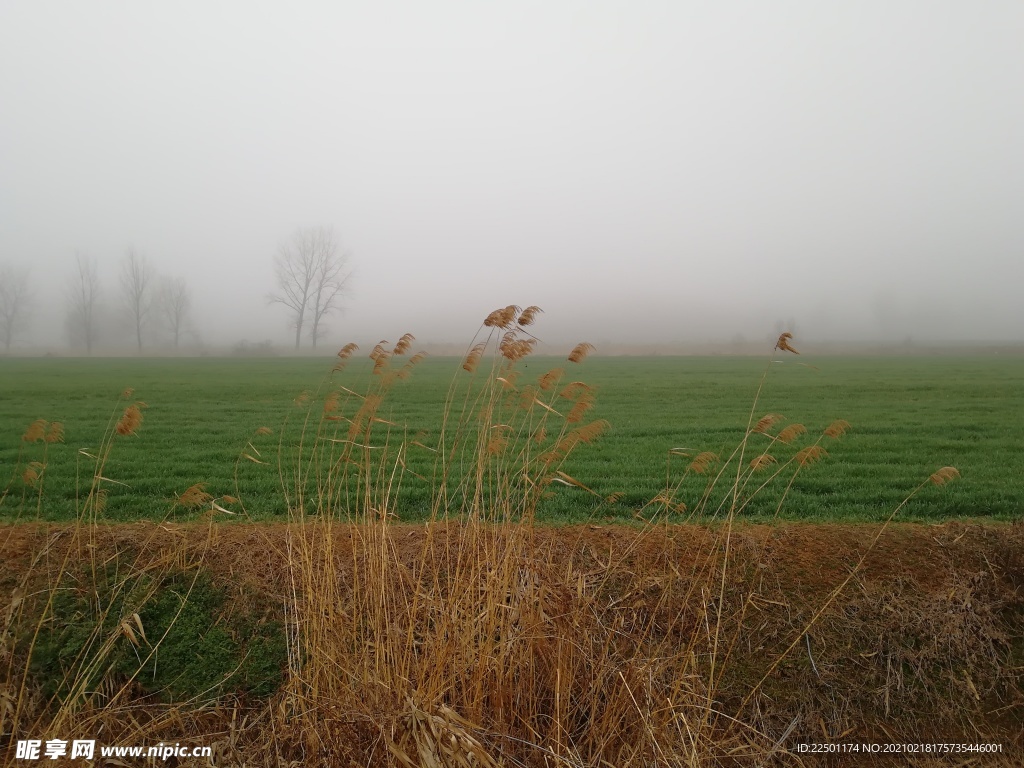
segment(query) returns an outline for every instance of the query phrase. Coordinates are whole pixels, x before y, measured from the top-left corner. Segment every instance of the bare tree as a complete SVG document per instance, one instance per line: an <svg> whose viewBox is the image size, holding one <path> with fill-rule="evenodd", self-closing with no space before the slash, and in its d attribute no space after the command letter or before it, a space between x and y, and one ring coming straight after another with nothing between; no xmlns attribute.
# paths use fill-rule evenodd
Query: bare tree
<svg viewBox="0 0 1024 768"><path fill-rule="evenodd" d="M9 352L12 344L18 334L30 326L30 305L31 297L28 278L29 272L27 268L5 264L0 266L0 337L3 341L5 352Z"/></svg>
<svg viewBox="0 0 1024 768"><path fill-rule="evenodd" d="M191 295L187 284L183 278L164 277L160 280L157 297L157 307L165 326L172 334L174 349L178 348L181 335L187 329L189 311L191 307Z"/></svg>
<svg viewBox="0 0 1024 768"><path fill-rule="evenodd" d="M100 285L98 271L95 260L81 254L76 254L77 271L72 280L68 290L69 306L67 318L68 331L72 344L83 344L89 356L97 340L99 329Z"/></svg>
<svg viewBox="0 0 1024 768"><path fill-rule="evenodd" d="M124 303L134 327L138 350L141 354L143 347L143 330L147 323L152 306L152 285L154 277L154 271L147 261L134 250L130 249L123 264L121 279Z"/></svg>
<svg viewBox="0 0 1024 768"><path fill-rule="evenodd" d="M269 302L282 304L292 311L295 331L295 348L300 349L303 328L309 323L312 348L323 335L322 323L330 313L340 308L340 301L350 277L350 272L346 271L348 253L340 253L333 231L329 228L317 227L298 231L280 247L275 260L275 271L279 292L268 296Z"/></svg>

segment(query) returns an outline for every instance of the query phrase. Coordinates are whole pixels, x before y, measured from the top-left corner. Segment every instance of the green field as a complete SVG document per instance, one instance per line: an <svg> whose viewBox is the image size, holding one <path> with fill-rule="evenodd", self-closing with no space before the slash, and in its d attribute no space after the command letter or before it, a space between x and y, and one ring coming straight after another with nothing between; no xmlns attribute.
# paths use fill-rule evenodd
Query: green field
<svg viewBox="0 0 1024 768"><path fill-rule="evenodd" d="M196 516L174 504L175 496L199 481L215 496L238 495L253 519L279 519L287 513L277 466L278 444L295 445L306 410L293 404L298 392L318 389L334 359L1 359L0 377L0 493L7 488L0 519L71 519L93 468L81 449L92 452L125 404L119 394L130 386L146 405L139 434L116 439L104 472L109 495L104 515L111 520ZM848 420L853 428L839 440L824 440L829 457L799 471L780 514L787 519L882 520L914 488L939 467L953 465L963 477L949 486L924 489L901 514L902 519L932 521L966 517L1011 520L1024 516L1024 359L1007 357L827 358L787 357L771 366L755 415L778 412L787 418L774 429L797 421L809 430L794 446L777 446L780 460L813 441L835 418ZM668 466L669 449L709 450L726 456L743 437L756 389L768 361L753 358L593 357L578 365L548 358L527 358L519 363L521 387L554 366L566 367L565 383L576 378L597 387L596 406L588 416L609 421L610 429L594 444L581 446L561 469L601 495L623 494L611 504L576 487L555 485L539 509L546 520L630 518L666 486L666 473L678 479L688 460L676 455ZM424 444L436 439L452 377L467 377L454 358L426 359L407 380L396 381L379 414L393 423L390 442L425 431ZM397 507L400 517L417 520L429 513L429 485L410 473L430 474L429 455L410 447ZM25 443L21 437L33 419L63 422L65 443ZM774 516L789 471L745 509L744 516L759 519ZM355 360L335 381L361 392L371 379L368 360ZM692 507L707 485L706 476L686 476L677 497ZM25 483L21 475L28 461L45 462L44 493ZM767 438L754 434L750 450L760 450ZM274 429L271 435L253 436L261 425ZM239 458L245 452L266 465ZM314 422L323 411L314 400Z"/></svg>

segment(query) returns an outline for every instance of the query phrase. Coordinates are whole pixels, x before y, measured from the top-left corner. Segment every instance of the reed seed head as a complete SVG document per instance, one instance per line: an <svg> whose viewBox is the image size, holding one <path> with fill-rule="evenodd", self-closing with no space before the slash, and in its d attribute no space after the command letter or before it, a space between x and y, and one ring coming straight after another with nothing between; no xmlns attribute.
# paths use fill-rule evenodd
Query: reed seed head
<svg viewBox="0 0 1024 768"><path fill-rule="evenodd" d="M45 464L38 461L31 461L26 467L22 474L22 479L25 484L34 488L37 484L45 469Z"/></svg>
<svg viewBox="0 0 1024 768"><path fill-rule="evenodd" d="M525 339L517 337L514 330L505 334L499 344L499 351L503 357L513 363L517 362L530 354L537 340L530 338Z"/></svg>
<svg viewBox="0 0 1024 768"><path fill-rule="evenodd" d="M579 442L590 444L596 440L606 431L610 428L610 423L606 420L600 419L592 422L575 430Z"/></svg>
<svg viewBox="0 0 1024 768"><path fill-rule="evenodd" d="M374 366L372 372L375 375L381 375L385 370L387 368L390 361L391 354L387 351L383 351L374 358Z"/></svg>
<svg viewBox="0 0 1024 768"><path fill-rule="evenodd" d="M205 491L206 483L200 482L191 486L176 498L176 505L190 509L196 509L204 506L212 502L213 496Z"/></svg>
<svg viewBox="0 0 1024 768"><path fill-rule="evenodd" d="M837 439L846 433L851 427L850 423L845 420L840 419L832 422L824 431L824 435L834 439Z"/></svg>
<svg viewBox="0 0 1024 768"><path fill-rule="evenodd" d="M759 472L767 470L771 466L777 463L777 459L775 457L768 454L763 454L750 461L750 468L755 472Z"/></svg>
<svg viewBox="0 0 1024 768"><path fill-rule="evenodd" d="M782 351L788 351L795 354L799 354L799 352L790 345L789 340L793 339L793 334L789 332L784 332L779 337L775 348Z"/></svg>
<svg viewBox="0 0 1024 768"><path fill-rule="evenodd" d="M492 311L485 319L483 325L486 327L496 327L506 330L510 329L520 312L520 307L513 305L509 305L504 308Z"/></svg>
<svg viewBox="0 0 1024 768"><path fill-rule="evenodd" d="M807 429L803 424L795 423L786 427L777 434L776 439L783 443L788 444L792 443L796 438L806 433Z"/></svg>
<svg viewBox="0 0 1024 768"><path fill-rule="evenodd" d="M535 322L536 314L543 311L538 306L532 305L524 310L520 315L517 322L521 326L527 326L531 325Z"/></svg>
<svg viewBox="0 0 1024 768"><path fill-rule="evenodd" d="M326 415L335 412L338 407L340 392L336 391L332 391L325 398L323 406L323 413Z"/></svg>
<svg viewBox="0 0 1024 768"><path fill-rule="evenodd" d="M753 433L768 434L768 432L773 426L784 418L781 414L770 414L764 416L760 419L758 421L752 429Z"/></svg>
<svg viewBox="0 0 1024 768"><path fill-rule="evenodd" d="M60 422L51 422L43 439L47 443L60 443L64 442L64 425Z"/></svg>
<svg viewBox="0 0 1024 768"><path fill-rule="evenodd" d="M400 356L406 354L415 338L411 333L405 333L399 340L392 352L393 355Z"/></svg>
<svg viewBox="0 0 1024 768"><path fill-rule="evenodd" d="M540 376L538 380L538 384L542 390L548 391L561 379L564 374L564 369L560 368L554 368Z"/></svg>
<svg viewBox="0 0 1024 768"><path fill-rule="evenodd" d="M564 387L559 394L559 397L570 400L575 400L585 396L592 396L594 391L593 387L583 382L577 381L573 381Z"/></svg>
<svg viewBox="0 0 1024 768"><path fill-rule="evenodd" d="M576 345L570 353L568 357L569 362L580 363L588 356L590 352L594 351L595 347L589 343L583 342Z"/></svg>
<svg viewBox="0 0 1024 768"><path fill-rule="evenodd" d="M573 405L566 417L566 421L570 423L577 423L581 421L588 410L594 407L594 401L592 397L588 395L579 398Z"/></svg>
<svg viewBox="0 0 1024 768"><path fill-rule="evenodd" d="M941 486L946 484L951 481L960 477L959 471L955 468L951 466L947 466L938 470L929 477L930 481L937 486Z"/></svg>
<svg viewBox="0 0 1024 768"><path fill-rule="evenodd" d="M462 368L469 373L473 373L477 368L486 348L486 342L480 342L472 347L463 362Z"/></svg>
<svg viewBox="0 0 1024 768"><path fill-rule="evenodd" d="M22 436L23 442L37 442L44 439L48 425L45 419L37 419L31 423Z"/></svg>
<svg viewBox="0 0 1024 768"><path fill-rule="evenodd" d="M802 449L795 454L795 459L801 467L813 464L821 460L827 456L827 451L819 445L815 444Z"/></svg>
<svg viewBox="0 0 1024 768"><path fill-rule="evenodd" d="M712 467L719 461L719 457L716 453L709 451L705 451L698 454L689 464L689 469L696 474L703 475L708 473Z"/></svg>
<svg viewBox="0 0 1024 768"><path fill-rule="evenodd" d="M116 426L116 432L123 436L129 436L134 435L140 426L143 420L141 408L145 403L137 402L126 407Z"/></svg>

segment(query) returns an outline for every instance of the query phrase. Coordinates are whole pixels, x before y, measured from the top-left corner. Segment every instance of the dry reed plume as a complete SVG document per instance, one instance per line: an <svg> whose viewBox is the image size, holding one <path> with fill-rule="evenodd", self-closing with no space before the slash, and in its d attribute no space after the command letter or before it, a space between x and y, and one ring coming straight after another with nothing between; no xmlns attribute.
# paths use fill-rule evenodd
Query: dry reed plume
<svg viewBox="0 0 1024 768"><path fill-rule="evenodd" d="M824 431L824 435L834 439L837 439L845 434L851 427L850 423L848 421L840 419L832 422Z"/></svg>
<svg viewBox="0 0 1024 768"><path fill-rule="evenodd" d="M946 484L951 481L960 477L959 471L953 467L948 466L940 469L931 475L929 479L931 483L937 486L941 486Z"/></svg>
<svg viewBox="0 0 1024 768"><path fill-rule="evenodd" d="M789 444L808 431L803 424L794 423L781 430L776 436L776 440L785 444Z"/></svg>
<svg viewBox="0 0 1024 768"><path fill-rule="evenodd" d="M119 435L126 436L135 435L142 423L143 419L142 408L146 405L140 401L127 406L124 411L116 426L116 431Z"/></svg>
<svg viewBox="0 0 1024 768"><path fill-rule="evenodd" d="M581 363L595 348L592 344L586 343L580 343L571 351L568 360L574 363Z"/></svg>
<svg viewBox="0 0 1024 768"><path fill-rule="evenodd" d="M789 332L784 332L779 337L775 348L782 351L787 351L796 354L800 353L790 345L789 341L793 338L793 334Z"/></svg>

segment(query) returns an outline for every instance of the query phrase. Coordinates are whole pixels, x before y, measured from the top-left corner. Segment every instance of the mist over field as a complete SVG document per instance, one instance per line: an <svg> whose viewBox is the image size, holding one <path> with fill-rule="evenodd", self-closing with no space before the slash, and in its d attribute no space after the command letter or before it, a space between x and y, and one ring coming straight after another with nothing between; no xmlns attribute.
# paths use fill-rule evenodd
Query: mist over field
<svg viewBox="0 0 1024 768"><path fill-rule="evenodd" d="M295 348L332 350L350 340L371 344L412 331L423 344L465 344L487 312L511 302L543 307L537 334L550 342L588 340L601 347L718 343L738 349L788 328L806 343L1014 343L1024 341L1024 227L1024 56L1024 6L1014 3L731 3L444 3L3 4L0 13L0 333L0 353L153 352L178 349ZM275 261L300 233L333 232L336 297L316 324L307 310L296 340L295 311L280 283ZM130 252L150 279L133 316L126 278ZM82 264L96 288L93 345L86 344ZM169 310L175 289L184 300L176 327Z"/></svg>

